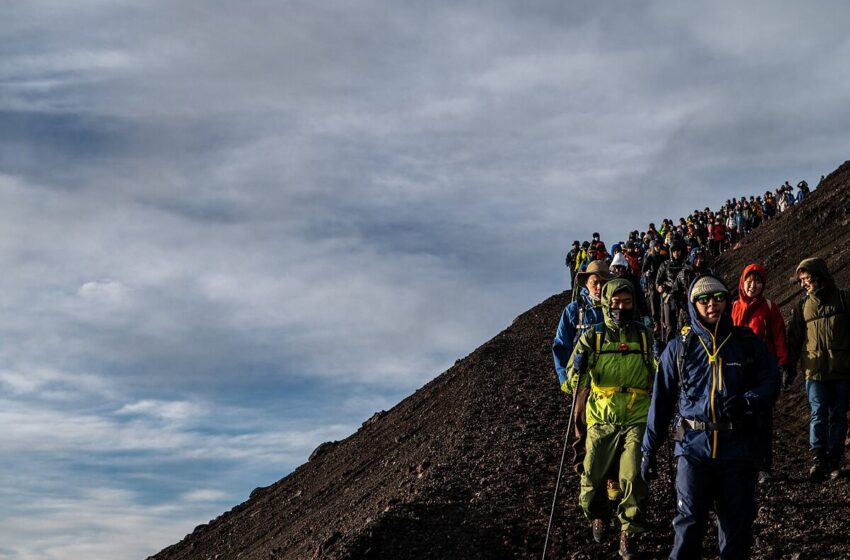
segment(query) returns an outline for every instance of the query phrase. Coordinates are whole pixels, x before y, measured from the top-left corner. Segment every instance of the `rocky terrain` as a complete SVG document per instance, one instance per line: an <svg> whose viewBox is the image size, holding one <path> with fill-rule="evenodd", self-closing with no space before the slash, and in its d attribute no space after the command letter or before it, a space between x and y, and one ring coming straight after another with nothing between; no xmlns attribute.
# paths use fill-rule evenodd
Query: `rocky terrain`
<svg viewBox="0 0 850 560"><path fill-rule="evenodd" d="M255 489L250 498L154 556L155 560L258 559L504 559L541 557L567 419L568 399L558 390L550 350L553 334L570 294L564 293L551 297L518 317L509 327L389 411L375 414L351 437L319 447L308 462L272 486ZM794 388L781 396L776 413L775 482L760 487L754 559L850 558L850 477L824 483L808 482L807 407L799 378ZM734 287L743 265L758 261L769 269L768 296L783 307L786 319L801 290L789 280L798 261L811 255L826 258L840 286L850 285L850 161L831 174L808 200L765 224L718 260L714 267ZM595 544L577 503L578 477L566 468L547 558L616 558L616 543ZM652 483L650 511L653 531L642 540L648 558L665 558L672 542L671 522L675 507L670 458L666 451L660 455L661 479ZM708 538L709 551L716 550L716 540Z"/></svg>

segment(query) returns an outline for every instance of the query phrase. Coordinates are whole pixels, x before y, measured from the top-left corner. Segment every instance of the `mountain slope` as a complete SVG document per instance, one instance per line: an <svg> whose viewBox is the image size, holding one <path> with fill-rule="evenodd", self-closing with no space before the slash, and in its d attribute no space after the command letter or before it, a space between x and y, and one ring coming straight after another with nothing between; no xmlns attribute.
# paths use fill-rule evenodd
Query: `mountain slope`
<svg viewBox="0 0 850 560"><path fill-rule="evenodd" d="M430 558L535 558L541 554L566 423L567 401L558 389L551 359L550 343L569 293L552 296L517 318L512 325L389 411L377 414L349 438L318 450L313 459L276 484L256 491L244 502L153 557L158 560L225 558L255 559ZM777 408L776 483L761 490L755 558L775 558L804 550L813 557L850 557L850 545L843 537L843 521L850 506L850 481L844 479L830 485L811 485L802 476L807 461L806 404L798 382L796 389L782 398ZM850 284L850 161L834 172L804 203L760 227L735 250L724 253L715 268L735 287L739 271L749 262L762 262L771 271L768 294L788 312L800 289L788 280L798 261L807 256L826 257L840 285ZM565 470L549 557L599 558L615 555L614 543L595 545L577 503L577 476ZM661 479L653 484L649 518L656 529L644 540L647 551L660 556L669 551L674 501L669 460L663 460Z"/></svg>

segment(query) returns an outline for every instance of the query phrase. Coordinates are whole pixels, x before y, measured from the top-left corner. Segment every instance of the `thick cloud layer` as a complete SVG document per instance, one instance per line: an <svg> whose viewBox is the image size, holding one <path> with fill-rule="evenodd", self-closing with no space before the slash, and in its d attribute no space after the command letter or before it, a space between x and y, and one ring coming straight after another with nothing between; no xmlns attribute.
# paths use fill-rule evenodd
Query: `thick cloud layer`
<svg viewBox="0 0 850 560"><path fill-rule="evenodd" d="M42 1L5 3L0 10L0 277L0 415L6 428L0 440L0 556L18 559L137 558L153 552L301 463L318 442L345 436L375 410L389 406L508 324L515 315L564 286L563 254L571 241L598 230L609 243L648 223L804 178L812 183L846 159L850 51L844 2L789 6L769 2L690 5L652 1L608 8L592 2L164 2Z"/></svg>

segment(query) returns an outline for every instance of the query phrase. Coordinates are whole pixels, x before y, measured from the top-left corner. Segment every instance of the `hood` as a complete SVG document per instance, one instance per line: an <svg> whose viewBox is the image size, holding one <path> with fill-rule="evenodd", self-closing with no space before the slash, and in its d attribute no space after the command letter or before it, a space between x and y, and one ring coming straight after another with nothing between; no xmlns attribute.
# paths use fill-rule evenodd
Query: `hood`
<svg viewBox="0 0 850 560"><path fill-rule="evenodd" d="M800 262L795 271L795 280L801 270L806 270L811 274L820 278L823 283L823 287L831 289L835 287L835 283L826 263L822 258L808 258Z"/></svg>
<svg viewBox="0 0 850 560"><path fill-rule="evenodd" d="M614 293L624 290L628 290L634 301L633 308L637 310L637 304L634 285L628 280L621 278L616 278L609 281L603 286L601 300L603 311L603 315L606 326L617 331L620 327L610 316L610 311L611 299Z"/></svg>
<svg viewBox="0 0 850 560"><path fill-rule="evenodd" d="M731 316L732 305L731 301L727 298L727 305L716 326L716 328L711 331L700 321L693 302L690 297L690 293L694 285L699 279L695 278L690 284L688 288L688 310L691 321L691 328L701 337L709 340L723 336L731 330L733 324ZM706 276L711 276L725 285L722 279L714 275L705 275L700 278L704 278Z"/></svg>
<svg viewBox="0 0 850 560"><path fill-rule="evenodd" d="M761 298L764 294L764 289L766 289L767 279L766 269L762 266L758 264L750 264L744 268L739 280L738 293L740 300L747 304L750 304L754 298L747 296L744 290L744 285L745 279L750 273L754 272L759 275L764 286Z"/></svg>

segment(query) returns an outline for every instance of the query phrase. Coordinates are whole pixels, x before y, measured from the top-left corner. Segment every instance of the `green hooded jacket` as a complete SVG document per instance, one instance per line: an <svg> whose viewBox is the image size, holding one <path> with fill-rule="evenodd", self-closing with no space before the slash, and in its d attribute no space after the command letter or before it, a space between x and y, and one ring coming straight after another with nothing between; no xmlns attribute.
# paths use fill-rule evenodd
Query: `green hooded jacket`
<svg viewBox="0 0 850 560"><path fill-rule="evenodd" d="M587 382L591 387L586 412L588 426L599 424L611 424L626 426L646 423L650 401L650 390L657 364L651 350L652 336L642 323L633 321L622 328L610 315L610 305L613 294L622 290L628 290L635 299L635 289L630 281L622 279L612 279L603 288L601 301L603 310L604 328L590 329L579 338L570 360L570 375L574 384ZM575 371L575 357L579 352L587 355L585 372Z"/></svg>
<svg viewBox="0 0 850 560"><path fill-rule="evenodd" d="M824 260L819 258L810 258L802 261L797 268L797 274L804 270L819 278L822 286L812 294L808 294L794 307L789 324L788 335L789 363L795 367L799 359L807 380L825 381L850 378L850 296L847 291L837 288Z"/></svg>

